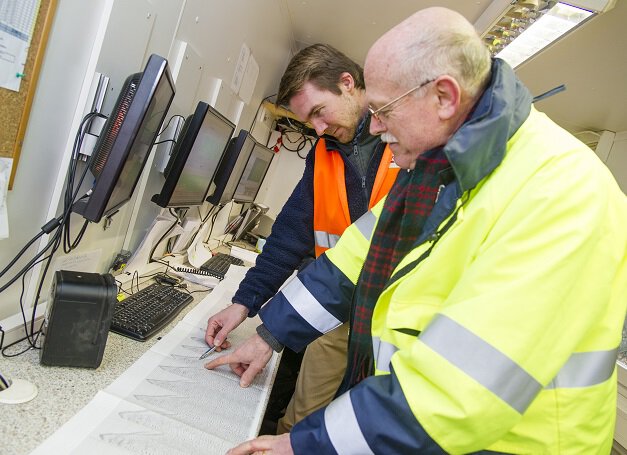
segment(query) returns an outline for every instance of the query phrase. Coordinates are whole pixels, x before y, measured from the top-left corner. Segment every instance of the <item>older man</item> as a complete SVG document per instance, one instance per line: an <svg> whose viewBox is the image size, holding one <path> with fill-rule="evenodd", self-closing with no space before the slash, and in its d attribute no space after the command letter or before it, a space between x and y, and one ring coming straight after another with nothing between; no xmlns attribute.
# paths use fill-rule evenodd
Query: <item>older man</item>
<svg viewBox="0 0 627 455"><path fill-rule="evenodd" d="M590 149L532 107L532 97L504 61L491 60L471 24L455 12L439 7L417 12L378 40L367 55L365 74L372 114L371 132L384 134L400 166L413 171L401 174L386 199L345 231L340 241L286 287L260 313L266 329L283 344L299 347L346 318L354 290L348 367L342 396L296 425L289 436L261 438L240 445L232 453L264 452L269 453L465 453L483 450L510 453L609 453L612 444L616 399L616 354L627 303L627 201L610 173ZM254 359L271 348L255 337L230 356L214 362L247 365L244 375L254 375L260 366ZM299 303L305 295L318 303L316 313L298 314ZM286 316L278 322L273 316L279 311ZM289 333L279 322L291 323Z"/></svg>

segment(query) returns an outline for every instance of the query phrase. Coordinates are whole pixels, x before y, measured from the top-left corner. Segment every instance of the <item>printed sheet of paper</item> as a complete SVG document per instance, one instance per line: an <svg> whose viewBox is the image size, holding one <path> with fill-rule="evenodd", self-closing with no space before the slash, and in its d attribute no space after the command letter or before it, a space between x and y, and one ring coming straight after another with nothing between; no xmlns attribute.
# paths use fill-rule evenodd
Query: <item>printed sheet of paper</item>
<svg viewBox="0 0 627 455"><path fill-rule="evenodd" d="M182 321L69 421L35 450L32 454L66 453L77 454L128 454L135 453L158 454L223 454L230 448L257 435L269 396L271 384L279 360L276 354L250 387L244 389L239 386L239 378L227 366L211 371L204 369L203 364L221 354L213 353L203 361L198 358L207 348L204 338L207 318L229 303L234 292L227 276L224 281L189 313ZM233 332L229 339L236 347L254 333L258 320L248 319Z"/></svg>
<svg viewBox="0 0 627 455"><path fill-rule="evenodd" d="M19 91L21 81L35 22L40 6L40 0L0 0L0 87L15 91Z"/></svg>

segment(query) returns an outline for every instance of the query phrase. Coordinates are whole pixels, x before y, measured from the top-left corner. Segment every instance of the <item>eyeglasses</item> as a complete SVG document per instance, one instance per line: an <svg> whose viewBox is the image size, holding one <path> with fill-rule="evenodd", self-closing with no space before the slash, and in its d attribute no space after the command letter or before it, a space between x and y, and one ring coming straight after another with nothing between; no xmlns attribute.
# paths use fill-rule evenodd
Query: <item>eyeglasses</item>
<svg viewBox="0 0 627 455"><path fill-rule="evenodd" d="M386 117L391 109L388 108L410 94L428 84L436 80L436 78L430 79L409 90L391 101L387 103L383 106L375 110L370 106L368 107L369 113L379 121L382 119L379 117ZM386 108L388 112L385 112Z"/></svg>

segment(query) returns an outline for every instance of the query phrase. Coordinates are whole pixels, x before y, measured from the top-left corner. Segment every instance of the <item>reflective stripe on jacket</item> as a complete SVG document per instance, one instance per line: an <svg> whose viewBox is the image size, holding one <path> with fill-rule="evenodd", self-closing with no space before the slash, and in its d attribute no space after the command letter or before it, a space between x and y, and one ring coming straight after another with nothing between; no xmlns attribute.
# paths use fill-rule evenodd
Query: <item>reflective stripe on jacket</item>
<svg viewBox="0 0 627 455"><path fill-rule="evenodd" d="M338 152L329 152L326 147L326 142L324 138L320 138L317 143L315 151L314 182L314 223L315 253L317 258L325 251L335 245L344 231L351 223L345 184L344 161ZM368 208L372 208L388 192L395 180L398 173L398 167L394 164L391 149L386 144L377 172L371 194Z"/></svg>

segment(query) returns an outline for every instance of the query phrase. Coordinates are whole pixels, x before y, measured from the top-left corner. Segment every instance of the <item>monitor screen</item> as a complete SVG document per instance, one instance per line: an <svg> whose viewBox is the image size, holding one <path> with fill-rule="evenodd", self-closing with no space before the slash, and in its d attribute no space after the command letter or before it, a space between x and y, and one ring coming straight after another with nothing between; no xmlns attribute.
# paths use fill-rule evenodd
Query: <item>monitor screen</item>
<svg viewBox="0 0 627 455"><path fill-rule="evenodd" d="M214 178L215 188L213 192L206 200L215 205L227 202L233 199L233 195L248 160L256 143L253 137L245 130L241 130L237 137L231 140L223 159Z"/></svg>
<svg viewBox="0 0 627 455"><path fill-rule="evenodd" d="M104 127L96 144L90 164L90 168L95 178L95 183L89 196L76 202L73 207L73 211L80 214L86 219L93 222L99 222L102 217L112 214L128 201L131 197L175 93L174 85L165 59L153 53L149 58L143 71L128 77L121 91L115 106Z"/></svg>
<svg viewBox="0 0 627 455"><path fill-rule="evenodd" d="M261 144L255 142L250 156L244 168L243 172L233 195L233 199L240 202L253 202L258 193L264 178L271 163L274 156L274 152Z"/></svg>
<svg viewBox="0 0 627 455"><path fill-rule="evenodd" d="M166 179L160 193L153 196L152 201L162 207L188 207L202 205L229 141L236 126L205 102L199 102L194 114L189 116L177 141L165 171Z"/></svg>

